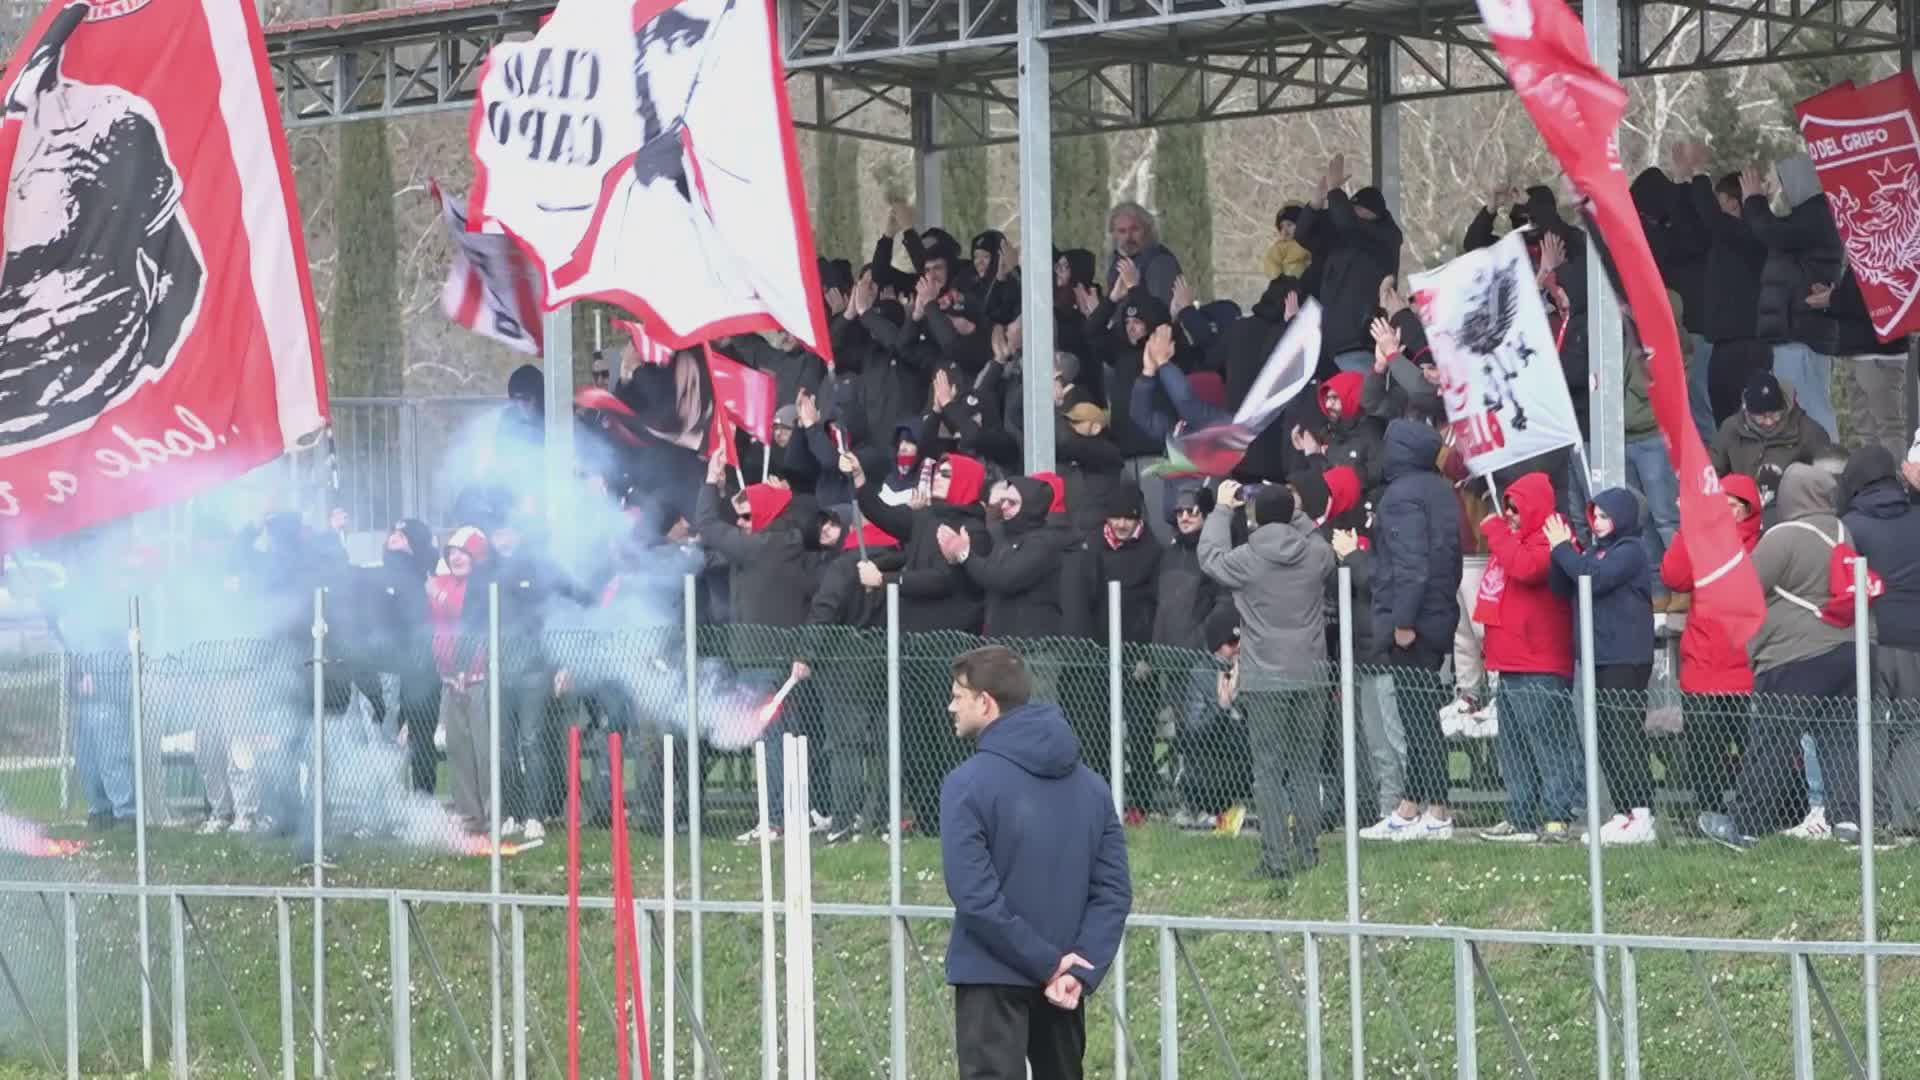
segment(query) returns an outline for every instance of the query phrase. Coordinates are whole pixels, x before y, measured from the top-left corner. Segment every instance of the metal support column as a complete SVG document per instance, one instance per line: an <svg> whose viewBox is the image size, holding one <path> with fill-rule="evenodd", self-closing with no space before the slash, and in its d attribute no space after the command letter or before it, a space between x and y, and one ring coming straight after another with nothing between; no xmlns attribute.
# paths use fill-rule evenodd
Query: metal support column
<svg viewBox="0 0 1920 1080"><path fill-rule="evenodd" d="M407 902L396 895L388 899L392 1058L394 1080L412 1080L411 1046L411 1020L410 929Z"/></svg>
<svg viewBox="0 0 1920 1080"><path fill-rule="evenodd" d="M574 348L570 308L545 313L543 326L544 452L544 472L547 495L546 513L552 553L564 562L576 553L574 515L564 506L573 490L574 428L572 401L575 393Z"/></svg>
<svg viewBox="0 0 1920 1080"><path fill-rule="evenodd" d="M1160 1058L1160 1080L1178 1080L1179 1076L1177 946L1174 929L1163 927L1159 932Z"/></svg>
<svg viewBox="0 0 1920 1080"><path fill-rule="evenodd" d="M1474 1080L1478 1077L1476 1001L1475 997L1473 944L1464 937L1454 940L1454 1007L1457 1080Z"/></svg>
<svg viewBox="0 0 1920 1080"><path fill-rule="evenodd" d="M902 780L903 767L900 602L898 582L885 585L888 791L889 816L885 833L888 850L889 902L890 1011L889 1074L892 1080L908 1080L907 978L906 925L898 913L903 904L903 859L901 825L904 818Z"/></svg>
<svg viewBox="0 0 1920 1080"><path fill-rule="evenodd" d="M697 601L697 577L691 573L683 577L683 637L687 706L686 797L689 823L688 844L690 954L691 972L689 1013L695 1025L705 1024L704 1000L703 879L703 822L701 792L701 752ZM695 1040L692 1049L693 1080L704 1080L706 1073L705 1048L701 1040ZM804 831L810 827L810 815L803 809L799 826Z"/></svg>
<svg viewBox="0 0 1920 1080"><path fill-rule="evenodd" d="M943 214L942 161L941 152L937 147L937 130L936 119L937 99L931 91L915 90L910 94L910 120L914 145L913 162L916 185L916 211L919 224L925 226L941 223Z"/></svg>
<svg viewBox="0 0 1920 1080"><path fill-rule="evenodd" d="M1400 106L1391 100L1397 81L1397 61L1393 39L1383 34L1369 38L1370 132L1370 156L1372 184L1380 190L1390 211L1397 217L1402 213L1402 192L1400 150Z"/></svg>
<svg viewBox="0 0 1920 1080"><path fill-rule="evenodd" d="M1037 36L1046 26L1048 7L1045 0L1018 0L1018 141L1020 247L1028 256L1022 279L1022 311L1042 314L1053 310L1051 170L1051 91L1049 46ZM1054 327L1052 318L1022 319L1023 424L1024 464L1028 474L1052 470L1055 461L1053 388Z"/></svg>
<svg viewBox="0 0 1920 1080"><path fill-rule="evenodd" d="M1587 281L1587 352L1590 374L1589 424L1591 444L1588 449L1590 480L1595 489L1625 484L1624 431L1624 346L1618 302L1605 275L1598 266L1598 250L1589 247ZM1586 0L1581 11L1594 61L1605 72L1618 77L1622 52L1620 0Z"/></svg>

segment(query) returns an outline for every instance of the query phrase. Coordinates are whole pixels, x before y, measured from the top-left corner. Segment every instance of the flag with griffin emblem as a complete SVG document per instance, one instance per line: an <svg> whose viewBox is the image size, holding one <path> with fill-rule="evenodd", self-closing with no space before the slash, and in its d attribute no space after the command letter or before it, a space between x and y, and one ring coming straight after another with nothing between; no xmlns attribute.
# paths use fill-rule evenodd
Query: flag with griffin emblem
<svg viewBox="0 0 1920 1080"><path fill-rule="evenodd" d="M1846 81L1796 105L1802 136L1820 182L1869 317L1880 341L1890 341L1920 328L1920 209L1920 96L1910 72L1902 72L1863 87Z"/></svg>

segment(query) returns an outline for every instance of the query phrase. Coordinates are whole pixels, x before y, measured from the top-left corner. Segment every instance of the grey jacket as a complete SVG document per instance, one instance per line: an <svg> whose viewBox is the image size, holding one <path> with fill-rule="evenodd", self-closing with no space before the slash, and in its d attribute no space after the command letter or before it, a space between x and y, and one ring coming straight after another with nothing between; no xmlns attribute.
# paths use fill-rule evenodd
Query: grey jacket
<svg viewBox="0 0 1920 1080"><path fill-rule="evenodd" d="M1752 555L1767 605L1765 622L1748 644L1748 652L1756 675L1853 644L1853 629L1833 626L1784 593L1819 608L1833 595L1830 574L1832 546L1828 541L1847 537L1844 528L1834 513L1837 477L1830 471L1806 464L1792 464L1783 472L1776 499L1781 521L1765 531Z"/></svg>
<svg viewBox="0 0 1920 1080"><path fill-rule="evenodd" d="M1311 519L1297 511L1291 523L1262 525L1253 531L1247 543L1236 550L1231 543L1231 525L1236 509L1223 504L1214 509L1203 527L1198 546L1201 570L1230 592L1241 620L1241 689L1253 691L1285 688L1290 681L1321 678L1327 658L1325 611L1326 581L1335 571L1335 556L1329 543L1316 532Z"/></svg>

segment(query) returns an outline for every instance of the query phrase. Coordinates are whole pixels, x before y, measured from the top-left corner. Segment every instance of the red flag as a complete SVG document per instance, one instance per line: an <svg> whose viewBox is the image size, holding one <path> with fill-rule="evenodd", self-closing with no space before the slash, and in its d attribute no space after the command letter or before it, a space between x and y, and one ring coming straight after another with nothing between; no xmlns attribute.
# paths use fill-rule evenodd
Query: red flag
<svg viewBox="0 0 1920 1080"><path fill-rule="evenodd" d="M672 361L674 351L672 347L651 337L639 322L619 319L612 319L612 324L615 329L626 333L637 353L641 363L656 366L668 366Z"/></svg>
<svg viewBox="0 0 1920 1080"><path fill-rule="evenodd" d="M1580 21L1562 0L1479 0L1480 10L1514 86L1547 145L1580 192L1591 201L1591 213L1616 263L1647 358L1650 402L1679 479L1680 536L1698 573L1695 603L1689 617L1717 622L1728 640L1744 645L1765 619L1765 606L1756 574L1738 535L1714 470L1688 411L1685 371L1670 304L1629 194L1617 149L1616 130L1625 110L1626 94L1618 83L1592 63Z"/></svg>
<svg viewBox="0 0 1920 1080"><path fill-rule="evenodd" d="M286 143L255 5L251 0L76 0L45 7L8 66L0 133L0 169L7 183L0 275L0 548L25 544L193 495L281 455L323 428L328 417L319 335Z"/></svg>
<svg viewBox="0 0 1920 1080"><path fill-rule="evenodd" d="M774 417L777 407L777 385L773 377L708 348L706 352L717 412L724 412L763 444L771 443Z"/></svg>
<svg viewBox="0 0 1920 1080"><path fill-rule="evenodd" d="M1884 343L1920 328L1920 163L1920 93L1910 72L1901 72L1861 88L1846 81L1795 105L1809 157L1813 163L1875 332Z"/></svg>
<svg viewBox="0 0 1920 1080"><path fill-rule="evenodd" d="M727 410L717 407L713 412L704 453L709 458L717 450L723 454L727 463L737 470L741 466L736 438L737 426L735 420Z"/></svg>

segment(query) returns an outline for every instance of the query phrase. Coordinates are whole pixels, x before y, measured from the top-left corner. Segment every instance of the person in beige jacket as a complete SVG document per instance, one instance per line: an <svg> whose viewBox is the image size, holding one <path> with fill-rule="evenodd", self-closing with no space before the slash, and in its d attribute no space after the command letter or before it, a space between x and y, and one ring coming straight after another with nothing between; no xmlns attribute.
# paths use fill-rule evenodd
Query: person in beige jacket
<svg viewBox="0 0 1920 1080"><path fill-rule="evenodd" d="M1858 757L1852 705L1856 691L1853 644L1856 628L1836 626L1821 618L1820 610L1834 593L1830 570L1834 546L1851 540L1835 512L1838 477L1816 465L1791 464L1783 471L1776 500L1780 520L1763 534L1752 556L1766 601L1766 620L1747 645L1755 676L1755 692L1743 760L1730 814L1702 814L1698 826L1707 837L1739 851L1753 847L1757 837L1791 822L1797 814L1794 754L1803 731L1812 737L1821 761L1836 763L1825 771L1827 816L1835 838L1858 843L1859 797L1857 771L1847 766Z"/></svg>

